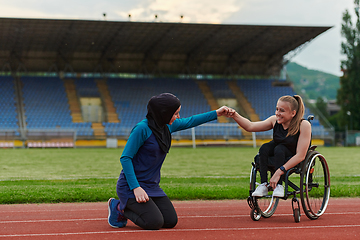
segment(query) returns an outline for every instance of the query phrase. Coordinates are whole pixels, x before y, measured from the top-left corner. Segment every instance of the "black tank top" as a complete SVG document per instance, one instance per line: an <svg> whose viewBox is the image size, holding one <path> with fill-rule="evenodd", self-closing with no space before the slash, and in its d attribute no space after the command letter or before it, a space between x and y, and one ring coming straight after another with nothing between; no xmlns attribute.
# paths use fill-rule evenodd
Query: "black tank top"
<svg viewBox="0 0 360 240"><path fill-rule="evenodd" d="M273 141L277 144L275 145L281 144L285 146L295 155L300 131L299 131L294 135L287 136L288 132L288 129L285 130L282 125L283 124L278 124L277 121L276 122L273 129Z"/></svg>

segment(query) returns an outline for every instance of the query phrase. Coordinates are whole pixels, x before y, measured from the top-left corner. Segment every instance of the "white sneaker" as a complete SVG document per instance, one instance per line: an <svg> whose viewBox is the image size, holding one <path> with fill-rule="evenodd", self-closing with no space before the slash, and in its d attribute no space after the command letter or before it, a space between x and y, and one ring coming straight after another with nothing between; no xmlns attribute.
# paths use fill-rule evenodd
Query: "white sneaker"
<svg viewBox="0 0 360 240"><path fill-rule="evenodd" d="M274 190L273 193L273 197L284 197L284 189L283 185L278 184Z"/></svg>
<svg viewBox="0 0 360 240"><path fill-rule="evenodd" d="M253 197L262 197L268 195L268 189L266 181L265 183L260 184L255 190L252 194Z"/></svg>

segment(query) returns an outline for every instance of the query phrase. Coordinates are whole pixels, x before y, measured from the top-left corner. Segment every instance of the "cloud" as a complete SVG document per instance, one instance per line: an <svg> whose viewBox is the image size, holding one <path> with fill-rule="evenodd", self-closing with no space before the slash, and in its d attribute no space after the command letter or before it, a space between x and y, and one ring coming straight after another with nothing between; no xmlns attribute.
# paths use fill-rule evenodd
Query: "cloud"
<svg viewBox="0 0 360 240"><path fill-rule="evenodd" d="M224 0L220 2L217 0L184 0L180 1L170 0L157 0L140 4L126 12L124 11L116 11L117 14L122 17L128 17L129 13L134 21L155 21L155 13L158 17L157 21L172 22L180 22L180 16L184 16L182 22L201 23L221 23L241 8L241 4L238 4L236 0Z"/></svg>
<svg viewBox="0 0 360 240"><path fill-rule="evenodd" d="M28 9L20 8L17 6L6 5L2 5L0 11L1 18L2 17L9 17L26 18L30 18L45 17L46 15L41 11L34 9Z"/></svg>
<svg viewBox="0 0 360 240"><path fill-rule="evenodd" d="M235 22L238 24L244 23L257 24L268 24L291 25L331 25L339 23L341 20L341 14L346 8L353 7L353 0L304 0L300 1L278 0L238 0L243 6L237 13L233 14L228 21Z"/></svg>
<svg viewBox="0 0 360 240"><path fill-rule="evenodd" d="M0 6L1 4L0 13L0 17L23 18L36 18L59 19L78 19L83 18L88 16L88 10L80 4L76 4L71 7L70 8L71 2L52 2L40 0L26 1L21 1L17 0L7 1L0 0ZM98 15L100 16L101 11Z"/></svg>

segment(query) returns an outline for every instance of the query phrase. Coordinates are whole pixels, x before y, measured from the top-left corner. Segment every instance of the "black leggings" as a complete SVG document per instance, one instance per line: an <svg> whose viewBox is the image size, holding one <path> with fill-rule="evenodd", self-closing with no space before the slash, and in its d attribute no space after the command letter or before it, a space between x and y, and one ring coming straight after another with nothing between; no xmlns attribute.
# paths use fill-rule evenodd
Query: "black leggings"
<svg viewBox="0 0 360 240"><path fill-rule="evenodd" d="M177 224L178 218L175 210L170 200L167 196L162 197L151 197L148 202L144 203L138 203L135 198L130 198L128 201L124 211L124 216L129 219L137 225L142 228L148 230L157 230L161 228L173 228Z"/></svg>
<svg viewBox="0 0 360 240"><path fill-rule="evenodd" d="M259 152L259 157L260 171L259 169L261 179L261 183L268 182L268 177L267 175L268 167L274 167L275 171L289 160L289 158L293 156L294 155L288 148L281 144L277 145L272 141L269 142L264 144L260 147ZM283 177L281 177L278 183L278 184L282 184L282 181Z"/></svg>

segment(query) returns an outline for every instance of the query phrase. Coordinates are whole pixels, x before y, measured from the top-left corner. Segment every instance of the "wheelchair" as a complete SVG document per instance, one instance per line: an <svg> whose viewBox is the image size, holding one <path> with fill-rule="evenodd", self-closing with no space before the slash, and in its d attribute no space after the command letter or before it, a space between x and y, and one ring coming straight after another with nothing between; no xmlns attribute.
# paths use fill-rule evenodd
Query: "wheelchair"
<svg viewBox="0 0 360 240"><path fill-rule="evenodd" d="M254 158L252 165L250 176L250 185L249 196L247 200L248 204L251 209L250 216L252 220L257 221L262 217L267 218L271 217L274 213L278 205L280 199L286 200L292 196L292 205L293 215L295 222L300 222L300 204L297 195L300 194L301 204L304 212L307 217L312 220L318 219L326 210L330 196L330 175L328 165L325 158L316 149L317 146L310 146L304 160L296 166L286 171L286 174L282 175L285 192L284 197L274 197L268 194L267 196L261 197L253 197L252 194L255 190L258 178L260 181L259 166L259 158L258 153ZM277 170L268 165L268 170L272 174ZM300 175L300 184L296 185L293 181L299 179ZM293 180L289 178L291 174L297 174ZM315 118L311 115L307 119L309 122ZM271 161L270 156L269 161L270 163Z"/></svg>

